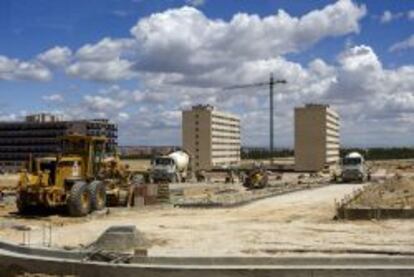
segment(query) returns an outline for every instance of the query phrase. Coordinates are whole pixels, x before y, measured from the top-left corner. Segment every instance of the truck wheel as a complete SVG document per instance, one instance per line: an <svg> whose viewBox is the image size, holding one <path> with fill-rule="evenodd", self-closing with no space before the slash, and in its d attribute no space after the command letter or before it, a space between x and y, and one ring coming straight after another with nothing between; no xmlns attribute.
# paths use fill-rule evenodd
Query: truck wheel
<svg viewBox="0 0 414 277"><path fill-rule="evenodd" d="M106 206L106 191L104 183L100 181L94 181L89 184L88 189L90 194L91 204L91 209L92 211L97 210L101 210L105 208Z"/></svg>
<svg viewBox="0 0 414 277"><path fill-rule="evenodd" d="M85 216L86 215L90 212L91 208L91 198L90 193L85 182L76 182L72 187L70 191L70 194L68 200L68 207L69 215L75 217Z"/></svg>

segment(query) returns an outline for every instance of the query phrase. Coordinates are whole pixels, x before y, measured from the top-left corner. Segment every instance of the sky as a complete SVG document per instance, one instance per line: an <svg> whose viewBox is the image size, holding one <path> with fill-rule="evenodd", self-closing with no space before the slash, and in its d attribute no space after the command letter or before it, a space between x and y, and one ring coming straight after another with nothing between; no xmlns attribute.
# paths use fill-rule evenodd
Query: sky
<svg viewBox="0 0 414 277"><path fill-rule="evenodd" d="M90 0L1 0L0 8L0 120L22 120L26 114L41 112L59 113L68 119L95 118L108 118L119 124L119 144L124 145L181 145L181 111L197 104L211 104L218 109L234 113L241 117L242 131L242 144L246 146L268 146L268 89L264 87L228 90L222 88L267 81L271 73L278 79L285 79L288 83L275 86L275 147L293 147L294 108L309 103L327 103L341 115L341 144L346 147L357 146L414 146L414 1L342 0L337 1L315 0Z"/></svg>

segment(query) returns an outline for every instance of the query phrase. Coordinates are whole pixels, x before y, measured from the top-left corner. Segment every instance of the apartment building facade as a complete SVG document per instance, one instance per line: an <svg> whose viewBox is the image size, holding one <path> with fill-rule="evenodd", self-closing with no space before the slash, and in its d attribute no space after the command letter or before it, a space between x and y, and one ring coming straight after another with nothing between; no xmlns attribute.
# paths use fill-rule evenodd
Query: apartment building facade
<svg viewBox="0 0 414 277"><path fill-rule="evenodd" d="M339 126L339 116L337 112L332 109L329 105L313 104L307 104L303 107L299 107L295 108L295 169L298 171L319 171L327 167L338 163L340 158L339 153L340 147Z"/></svg>
<svg viewBox="0 0 414 277"><path fill-rule="evenodd" d="M105 136L107 139L107 147L114 150L117 146L117 126L106 119L64 121L59 117L47 114L38 114L25 117L25 121L4 122L0 122L0 171L14 171L18 170L28 161L29 157L40 157L54 155L59 151L60 145L60 137L65 135L76 134L91 136Z"/></svg>
<svg viewBox="0 0 414 277"><path fill-rule="evenodd" d="M221 167L240 164L240 147L241 143L240 134L240 119L235 115L215 110L211 105L198 105L189 110L183 111L182 116L182 127L183 149L191 155L192 168L195 170L208 170L215 167Z"/></svg>

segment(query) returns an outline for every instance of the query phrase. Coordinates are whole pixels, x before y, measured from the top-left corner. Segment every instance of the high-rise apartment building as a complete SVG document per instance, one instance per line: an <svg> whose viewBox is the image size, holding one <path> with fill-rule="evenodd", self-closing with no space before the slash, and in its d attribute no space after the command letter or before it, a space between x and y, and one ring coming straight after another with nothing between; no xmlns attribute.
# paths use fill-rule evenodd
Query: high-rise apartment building
<svg viewBox="0 0 414 277"><path fill-rule="evenodd" d="M202 169L207 170L216 167L235 165L240 164L240 120L237 116L227 113L218 111L209 105L198 105L189 110L183 111L182 116L182 127L183 147L191 156L192 166L194 170L198 170Z"/></svg>
<svg viewBox="0 0 414 277"><path fill-rule="evenodd" d="M303 107L295 108L295 169L298 171L318 171L323 169L324 167L335 164L339 161L339 117L337 113L327 105L315 104L308 104Z"/></svg>

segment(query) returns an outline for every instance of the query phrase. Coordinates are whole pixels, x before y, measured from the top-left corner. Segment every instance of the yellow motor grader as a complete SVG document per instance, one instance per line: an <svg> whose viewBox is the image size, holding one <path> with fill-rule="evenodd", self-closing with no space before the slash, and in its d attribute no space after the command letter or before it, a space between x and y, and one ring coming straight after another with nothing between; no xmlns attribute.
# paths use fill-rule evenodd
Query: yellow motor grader
<svg viewBox="0 0 414 277"><path fill-rule="evenodd" d="M260 166L256 166L252 169L249 171L247 176L243 182L243 186L247 188L248 189L260 189L264 188L268 185L268 181L269 177L267 172L265 168L261 165Z"/></svg>
<svg viewBox="0 0 414 277"><path fill-rule="evenodd" d="M70 216L84 216L93 211L105 208L108 196L116 199L122 196L130 200L132 182L129 174L115 154L106 152L106 138L89 136L69 135L61 138L61 149L56 156L47 157L31 158L26 169L21 172L18 184L16 204L20 213L26 213L37 207L51 207L66 206ZM106 161L111 158L110 166Z"/></svg>

